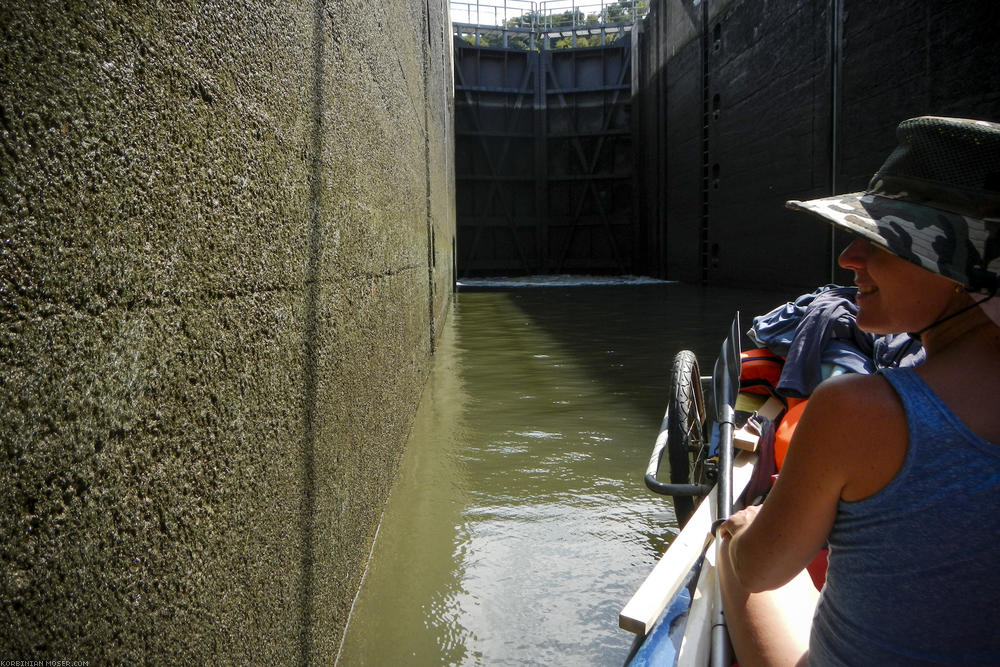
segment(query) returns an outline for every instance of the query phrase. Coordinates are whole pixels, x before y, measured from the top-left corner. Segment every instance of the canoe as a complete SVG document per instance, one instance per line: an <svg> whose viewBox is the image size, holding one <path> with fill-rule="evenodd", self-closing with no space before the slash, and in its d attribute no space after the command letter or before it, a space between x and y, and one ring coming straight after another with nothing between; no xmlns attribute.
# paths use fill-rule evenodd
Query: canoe
<svg viewBox="0 0 1000 667"><path fill-rule="evenodd" d="M646 485L655 492L672 496L681 531L619 614L619 627L637 635L625 664L628 666L733 664L721 608L716 566L717 544L712 535L712 523L727 518L752 479L757 461L752 432L738 433L736 407L740 399L740 333L738 312L722 347L711 377L701 377L694 353L681 351L674 358L668 404L645 476ZM670 462L670 482L658 480L659 466L666 456ZM706 406L704 386L708 384L715 403ZM754 403L766 411L772 407ZM737 441L742 449L733 453Z"/></svg>
<svg viewBox="0 0 1000 667"><path fill-rule="evenodd" d="M711 619L718 610L718 595L715 566L716 544L711 534L711 527L717 512L717 487L713 487L713 492L706 496L667 550L619 614L619 626L637 635L626 665L707 665L710 652ZM733 491L737 496L742 493L750 479L757 457L755 453L742 452L734 458L733 475Z"/></svg>

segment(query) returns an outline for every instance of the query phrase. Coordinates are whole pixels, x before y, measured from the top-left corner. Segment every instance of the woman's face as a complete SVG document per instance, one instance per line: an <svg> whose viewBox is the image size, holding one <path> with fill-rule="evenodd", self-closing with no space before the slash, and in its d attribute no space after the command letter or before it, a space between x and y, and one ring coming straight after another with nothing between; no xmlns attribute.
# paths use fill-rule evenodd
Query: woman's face
<svg viewBox="0 0 1000 667"><path fill-rule="evenodd" d="M839 266L854 272L854 281L859 289L856 299L859 310L856 323L862 330L876 334L887 334L919 331L944 315L949 303L956 295L955 282L924 269L894 255L865 239L857 237L839 256Z"/></svg>

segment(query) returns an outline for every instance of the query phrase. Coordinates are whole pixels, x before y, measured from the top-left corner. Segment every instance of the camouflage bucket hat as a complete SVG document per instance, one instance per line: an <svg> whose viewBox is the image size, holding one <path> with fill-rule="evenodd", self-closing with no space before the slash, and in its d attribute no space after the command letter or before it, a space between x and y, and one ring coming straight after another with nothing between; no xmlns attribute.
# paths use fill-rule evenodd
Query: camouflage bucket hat
<svg viewBox="0 0 1000 667"><path fill-rule="evenodd" d="M995 292L1000 274L1000 124L974 120L936 117L920 117L904 121L897 128L898 146L872 178L866 191L806 201L788 201L785 206L815 214L850 232L863 236L900 257L962 284L971 292Z"/></svg>

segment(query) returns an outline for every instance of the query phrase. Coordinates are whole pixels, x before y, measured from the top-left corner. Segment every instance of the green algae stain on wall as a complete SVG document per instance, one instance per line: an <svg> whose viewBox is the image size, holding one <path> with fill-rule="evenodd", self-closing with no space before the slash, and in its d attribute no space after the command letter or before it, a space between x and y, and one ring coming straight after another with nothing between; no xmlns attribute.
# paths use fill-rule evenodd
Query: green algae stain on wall
<svg viewBox="0 0 1000 667"><path fill-rule="evenodd" d="M428 269L428 218L443 237L454 233L453 193L445 171L418 166L452 159L443 144L428 151L426 136L450 129L450 75L439 52L391 49L390 39L429 41L448 48L448 25L427 24L425 3L341 11L339 2L276 7L262 3L197 3L128 7L109 2L74 8L15 1L0 9L0 393L0 529L2 654L9 657L127 661L325 662L331 659L422 387L434 335L429 313L447 311L449 277ZM346 33L369 39L370 72L393 94L381 98L380 131L370 135L372 80L337 89L338 43ZM396 36L362 26L362 15L395 27Z"/></svg>

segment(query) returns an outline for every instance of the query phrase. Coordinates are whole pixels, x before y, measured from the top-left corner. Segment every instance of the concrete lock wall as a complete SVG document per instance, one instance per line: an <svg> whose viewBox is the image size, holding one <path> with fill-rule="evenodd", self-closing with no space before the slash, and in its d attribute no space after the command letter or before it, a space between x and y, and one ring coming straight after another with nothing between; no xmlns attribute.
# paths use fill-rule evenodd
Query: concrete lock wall
<svg viewBox="0 0 1000 667"><path fill-rule="evenodd" d="M640 219L649 273L690 282L811 287L830 281L833 253L845 243L825 226L784 208L784 201L862 189L895 144L894 129L901 119L924 114L955 115L1000 121L1000 55L991 29L1000 21L1000 4L992 0L883 1L853 0L662 0L653 3L639 34L637 90L633 105L638 117Z"/></svg>
<svg viewBox="0 0 1000 667"><path fill-rule="evenodd" d="M445 0L169 3L67 3L15 0L0 7L0 503L0 657L110 662L279 664L332 662L450 300L454 227L451 39Z"/></svg>

